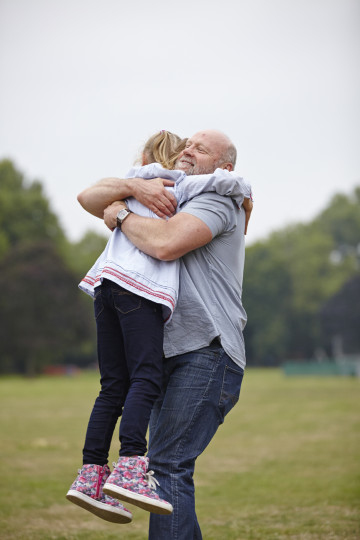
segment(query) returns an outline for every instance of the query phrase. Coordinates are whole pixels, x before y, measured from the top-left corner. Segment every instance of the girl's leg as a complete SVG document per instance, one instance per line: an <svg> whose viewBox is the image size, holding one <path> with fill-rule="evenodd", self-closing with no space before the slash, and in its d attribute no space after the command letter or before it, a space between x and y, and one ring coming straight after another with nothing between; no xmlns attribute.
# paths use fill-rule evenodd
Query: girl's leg
<svg viewBox="0 0 360 540"><path fill-rule="evenodd" d="M113 433L117 420L121 413L129 383L121 330L118 319L111 300L111 290L106 282L96 290L95 307L95 313L97 325L98 351L98 356L101 379L101 391L95 402L88 426L83 454L83 467L78 471L78 475L66 495L67 499L103 519L114 523L127 523L131 521L132 515L120 502L104 493L103 489L106 481L110 475L110 470L107 464L109 450Z"/></svg>
<svg viewBox="0 0 360 540"><path fill-rule="evenodd" d="M112 297L112 283L104 280L103 284L97 288L94 304L97 329L98 359L101 378L101 390L95 402L89 421L83 452L83 464L107 465L110 445L117 420L121 414L129 384L129 378L125 356L124 343L121 328Z"/></svg>
<svg viewBox="0 0 360 540"><path fill-rule="evenodd" d="M104 486L104 493L111 496L131 503L151 512L162 514L168 514L172 512L172 505L158 496L147 476L148 468L148 458L144 457L147 447L146 436L150 415L154 402L160 393L162 378L163 319L161 306L134 295L126 291L117 291L119 296L116 302L123 333L130 384L124 407L120 428L121 451L118 462Z"/></svg>
<svg viewBox="0 0 360 540"><path fill-rule="evenodd" d="M149 301L121 288L113 289L113 297L122 331L127 368L129 379L129 386L124 405L120 428L120 439L121 445L120 456L143 456L147 449L146 435L152 407L160 392L162 379L163 355L163 317L161 305Z"/></svg>

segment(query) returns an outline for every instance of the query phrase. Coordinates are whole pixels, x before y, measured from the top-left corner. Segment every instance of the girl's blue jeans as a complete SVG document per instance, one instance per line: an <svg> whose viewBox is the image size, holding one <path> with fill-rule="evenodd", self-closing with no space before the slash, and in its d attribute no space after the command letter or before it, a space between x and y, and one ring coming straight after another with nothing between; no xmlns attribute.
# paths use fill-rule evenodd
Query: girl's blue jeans
<svg viewBox="0 0 360 540"><path fill-rule="evenodd" d="M195 502L193 476L196 458L204 451L227 414L238 400L244 372L227 355L218 342L214 341L209 347L164 360L164 375L162 393L154 405L150 421L150 435L149 448L150 468L155 471L155 477L161 485L156 489L159 496L170 502L174 508L173 514L169 516L151 514L150 523L149 540L198 540L202 538L195 511Z"/></svg>
<svg viewBox="0 0 360 540"><path fill-rule="evenodd" d="M151 411L154 402L160 394L163 370L163 318L161 305L140 297L105 279L101 285L96 288L94 304L97 332L98 359L101 378L101 390L95 402L89 421L83 452L83 464L107 464L111 441L118 418L122 415L119 436L121 445L120 456L144 455L147 449L146 436Z"/></svg>

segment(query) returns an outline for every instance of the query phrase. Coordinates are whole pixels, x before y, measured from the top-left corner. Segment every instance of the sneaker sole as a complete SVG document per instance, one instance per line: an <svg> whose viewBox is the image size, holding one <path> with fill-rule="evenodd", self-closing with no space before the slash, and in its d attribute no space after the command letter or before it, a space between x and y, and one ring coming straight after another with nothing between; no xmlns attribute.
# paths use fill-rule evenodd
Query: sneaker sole
<svg viewBox="0 0 360 540"><path fill-rule="evenodd" d="M100 518L109 522L123 524L130 523L132 520L132 514L129 512L111 507L111 506L96 500L76 490L69 490L66 496L67 499L71 502L90 512Z"/></svg>
<svg viewBox="0 0 360 540"><path fill-rule="evenodd" d="M167 515L171 514L173 512L173 508L170 503L166 503L159 501L153 500L143 495L135 493L131 491L112 484L105 483L103 490L104 493L114 498L119 499L127 502L143 509L156 514Z"/></svg>

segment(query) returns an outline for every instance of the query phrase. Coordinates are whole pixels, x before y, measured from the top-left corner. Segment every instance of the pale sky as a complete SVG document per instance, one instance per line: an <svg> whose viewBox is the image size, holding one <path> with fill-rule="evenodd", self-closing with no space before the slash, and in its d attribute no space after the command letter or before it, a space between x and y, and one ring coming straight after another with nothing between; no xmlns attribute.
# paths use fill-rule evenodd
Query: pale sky
<svg viewBox="0 0 360 540"><path fill-rule="evenodd" d="M82 210L75 197L81 190L105 176L123 176L130 167L146 139L158 130L167 129L184 137L206 128L220 129L232 139L238 150L237 173L253 185L255 206L247 237L249 244L288 224L309 221L328 204L332 195L338 192L350 193L355 185L360 185L360 0L185 0L181 2L160 0L0 0L0 159L10 157L27 178L40 180L69 238L76 241L89 229L107 233L103 223Z"/></svg>

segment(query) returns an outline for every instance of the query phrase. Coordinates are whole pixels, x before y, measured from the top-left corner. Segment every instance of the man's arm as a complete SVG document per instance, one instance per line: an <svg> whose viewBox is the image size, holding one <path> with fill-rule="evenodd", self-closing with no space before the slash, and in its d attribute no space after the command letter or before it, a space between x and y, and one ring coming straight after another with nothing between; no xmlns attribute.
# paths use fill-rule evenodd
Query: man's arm
<svg viewBox="0 0 360 540"><path fill-rule="evenodd" d="M94 185L86 189L79 194L77 198L82 207L87 211L97 217L103 219L104 217L104 210L115 201L118 201L129 197L133 197L151 210L159 217L165 217L173 215L175 211L177 203L176 199L172 193L165 189L165 186L171 186L175 183L170 180L157 178L152 180L145 180L141 178L122 179L116 178L105 178Z"/></svg>
<svg viewBox="0 0 360 540"><path fill-rule="evenodd" d="M151 218L145 218L131 213L124 221L120 229L136 247L147 254L155 258L162 260L169 261L177 259L189 252L205 245L212 240L212 233L209 227L200 219L188 213L182 212L167 220ZM105 220L108 226L112 228L116 226L116 215L121 208L125 207L124 203L119 203L113 205L106 209L105 214Z"/></svg>

